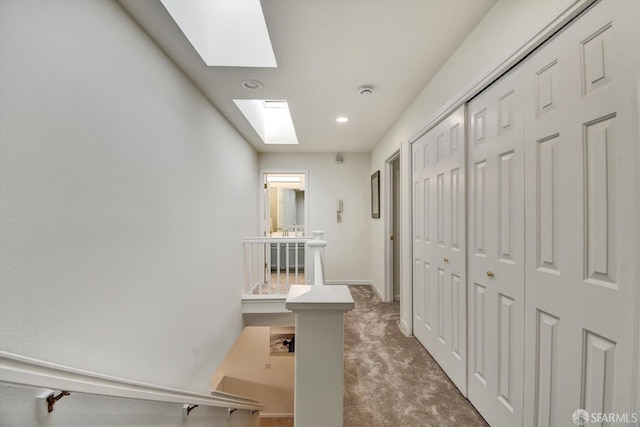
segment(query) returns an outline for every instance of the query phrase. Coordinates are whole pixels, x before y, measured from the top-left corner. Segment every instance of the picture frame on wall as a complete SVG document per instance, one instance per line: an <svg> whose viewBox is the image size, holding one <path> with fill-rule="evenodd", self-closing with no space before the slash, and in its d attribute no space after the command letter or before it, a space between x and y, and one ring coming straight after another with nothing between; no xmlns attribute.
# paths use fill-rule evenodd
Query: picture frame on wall
<svg viewBox="0 0 640 427"><path fill-rule="evenodd" d="M380 170L371 175L371 218L380 218Z"/></svg>
<svg viewBox="0 0 640 427"><path fill-rule="evenodd" d="M270 355L293 355L295 351L295 331L294 327L276 327L272 326L270 329Z"/></svg>

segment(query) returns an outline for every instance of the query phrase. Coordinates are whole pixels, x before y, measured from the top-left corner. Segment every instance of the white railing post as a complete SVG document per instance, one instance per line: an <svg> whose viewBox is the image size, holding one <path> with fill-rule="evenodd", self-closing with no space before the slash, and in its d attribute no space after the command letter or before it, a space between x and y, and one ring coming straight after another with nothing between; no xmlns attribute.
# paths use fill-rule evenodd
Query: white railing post
<svg viewBox="0 0 640 427"><path fill-rule="evenodd" d="M327 242L322 239L324 232L320 231L312 231L313 239L308 241L306 244L307 250L307 264L305 267L305 283L308 285L324 285L325 269L324 265L325 253L325 247L327 246ZM316 264L319 264L320 268L316 269Z"/></svg>
<svg viewBox="0 0 640 427"><path fill-rule="evenodd" d="M294 396L294 422L297 427L320 426L343 427L343 382L344 313L354 308L354 301L346 285L328 286L292 285L286 300L285 307L295 313L295 383Z"/></svg>

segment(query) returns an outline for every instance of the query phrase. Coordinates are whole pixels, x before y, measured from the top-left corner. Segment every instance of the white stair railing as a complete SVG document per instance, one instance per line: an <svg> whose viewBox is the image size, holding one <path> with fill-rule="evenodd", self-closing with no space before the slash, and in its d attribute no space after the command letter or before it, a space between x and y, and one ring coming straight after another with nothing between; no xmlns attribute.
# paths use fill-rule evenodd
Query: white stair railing
<svg viewBox="0 0 640 427"><path fill-rule="evenodd" d="M248 237L243 239L245 274L245 286L244 290L245 296L286 296L291 285L298 284L304 284L308 278L307 260L308 256L305 244L312 239L308 237Z"/></svg>
<svg viewBox="0 0 640 427"><path fill-rule="evenodd" d="M39 396L34 395L39 419L43 420L51 414L57 401L61 399L73 399L75 394L113 397L134 400L181 404L182 417L186 419L191 411L199 406L205 407L224 408L229 415L239 410L249 412L248 416L253 418L256 413L264 410L264 406L255 400L215 390L207 394L149 384L100 374L60 365L15 354L0 350L0 383L39 388L40 392ZM42 388L47 389L43 393Z"/></svg>
<svg viewBox="0 0 640 427"><path fill-rule="evenodd" d="M295 353L294 416L295 426L326 426L339 427L343 426L344 340L344 313L354 308L354 301L347 286L341 285L324 286L323 260L320 250L325 245L317 244L314 278L314 285L292 285L286 300L285 307L295 313L296 346ZM314 248L312 241L306 244Z"/></svg>
<svg viewBox="0 0 640 427"><path fill-rule="evenodd" d="M323 238L323 231L314 231L313 234L314 238L306 243L306 245L309 251L309 269L310 273L305 283L308 285L325 285L325 268L324 264L325 250L327 243Z"/></svg>
<svg viewBox="0 0 640 427"><path fill-rule="evenodd" d="M306 285L295 285L291 287L286 299L285 307L294 312L296 340L295 357L294 414L295 426L326 426L339 427L343 426L344 338L344 313L354 308L354 301L347 286L342 285L324 286L324 250L327 244L322 238L322 232L314 232L314 239L307 242L313 266L312 280Z"/></svg>

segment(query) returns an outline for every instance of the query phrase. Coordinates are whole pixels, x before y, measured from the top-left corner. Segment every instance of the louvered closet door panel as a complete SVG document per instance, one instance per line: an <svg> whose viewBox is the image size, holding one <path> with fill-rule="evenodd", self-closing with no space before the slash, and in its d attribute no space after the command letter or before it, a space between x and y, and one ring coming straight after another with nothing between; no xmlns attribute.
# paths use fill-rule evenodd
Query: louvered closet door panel
<svg viewBox="0 0 640 427"><path fill-rule="evenodd" d="M634 366L634 341L636 334L634 312L638 282L633 269L638 257L634 245L638 212L635 202L634 159L638 158L637 114L631 80L638 72L631 62L638 54L638 2L604 1L593 8L531 58L524 69L531 90L526 102L526 224L527 255L526 260L526 328L525 425L530 426L572 426L572 413L580 407L591 413L631 413L637 373Z"/></svg>
<svg viewBox="0 0 640 427"><path fill-rule="evenodd" d="M469 103L468 112L469 132L468 136L469 216L468 228L469 232L468 267L469 341L468 398L491 425L509 427L522 425L523 397L524 314L524 147L523 80L518 68L492 85Z"/></svg>
<svg viewBox="0 0 640 427"><path fill-rule="evenodd" d="M448 117L412 145L413 171L413 220L414 266L413 270L414 334L431 354L462 392L466 394L466 358L465 233L465 154L464 105Z"/></svg>

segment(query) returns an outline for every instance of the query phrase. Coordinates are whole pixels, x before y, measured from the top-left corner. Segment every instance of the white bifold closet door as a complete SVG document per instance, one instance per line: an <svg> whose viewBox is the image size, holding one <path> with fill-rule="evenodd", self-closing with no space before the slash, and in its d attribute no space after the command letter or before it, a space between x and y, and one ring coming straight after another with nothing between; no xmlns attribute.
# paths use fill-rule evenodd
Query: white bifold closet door
<svg viewBox="0 0 640 427"><path fill-rule="evenodd" d="M460 390L466 395L466 341L465 254L466 250L465 237L465 108L463 105L417 141L412 144L413 190L413 252L414 256L413 271L413 333L430 353Z"/></svg>
<svg viewBox="0 0 640 427"><path fill-rule="evenodd" d="M638 114L635 103L637 78L639 2L603 1L582 16L528 60L523 69L531 90L525 105L526 163L525 174L526 216L525 393L525 426L572 426L572 413L580 407L590 413L616 413L622 416L634 412L633 397L638 376L634 358L634 344L637 333L634 311L639 283L634 269L638 258L634 239L639 212L635 202L638 182L635 170L638 157ZM593 425L623 425L618 422L589 423Z"/></svg>
<svg viewBox="0 0 640 427"><path fill-rule="evenodd" d="M468 398L491 426L517 426L522 424L523 409L524 303L524 127L523 101L525 80L517 68L485 90L469 103L468 166L469 187L468 191L469 221L468 269L469 363Z"/></svg>
<svg viewBox="0 0 640 427"><path fill-rule="evenodd" d="M635 364L637 281L635 266L638 256L635 245L637 218L635 164L638 154L637 114L633 78L637 78L638 2L604 1L596 4L520 64L469 103L468 168L469 243L468 258L469 377L468 398L492 426L572 426L572 413L581 408L592 414L616 414L630 421L638 373ZM597 425L617 425L603 421Z"/></svg>
<svg viewBox="0 0 640 427"><path fill-rule="evenodd" d="M640 54L640 1L605 0L597 2L524 60L468 103L466 145L462 143L464 120L462 108L412 144L413 174L413 329L416 336L492 427L574 425L573 413L581 408L600 421L589 425L631 425L637 415L638 361L639 249L638 245L640 209L638 182L639 137L638 94ZM465 193L465 170L468 185Z"/></svg>

